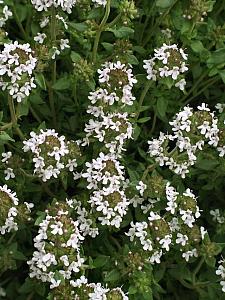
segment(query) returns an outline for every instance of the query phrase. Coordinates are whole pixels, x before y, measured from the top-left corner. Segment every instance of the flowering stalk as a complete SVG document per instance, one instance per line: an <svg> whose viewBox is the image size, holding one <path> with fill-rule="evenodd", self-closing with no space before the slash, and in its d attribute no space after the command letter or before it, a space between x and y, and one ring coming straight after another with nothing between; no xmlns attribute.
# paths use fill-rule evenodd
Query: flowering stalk
<svg viewBox="0 0 225 300"><path fill-rule="evenodd" d="M24 140L24 136L22 132L18 126L17 123L17 117L15 111L14 103L12 98L9 94L8 97L8 102L11 118L11 123L10 123L6 125L12 124L13 127L15 127L15 129L18 135L21 139L22 140Z"/></svg>
<svg viewBox="0 0 225 300"><path fill-rule="evenodd" d="M56 81L56 61L55 59L52 65L52 74L51 83L50 83L48 88L49 90L49 101L52 114L54 127L57 129L56 113L55 108L54 98L53 91L52 87ZM51 29L50 27L51 33L51 41L53 46L56 40L56 13L55 8L56 7L52 6L51 11Z"/></svg>
<svg viewBox="0 0 225 300"><path fill-rule="evenodd" d="M144 100L152 84L152 82L151 81L147 81L147 82L143 91L142 92L141 97L140 95L140 100L139 100L137 112L135 120L137 122L138 119L141 112L141 108Z"/></svg>
<svg viewBox="0 0 225 300"><path fill-rule="evenodd" d="M98 47L100 39L101 34L104 29L106 23L110 13L110 8L111 0L108 0L106 5L105 14L99 27L96 33L96 35L93 48L92 57L92 61L94 65L96 62Z"/></svg>

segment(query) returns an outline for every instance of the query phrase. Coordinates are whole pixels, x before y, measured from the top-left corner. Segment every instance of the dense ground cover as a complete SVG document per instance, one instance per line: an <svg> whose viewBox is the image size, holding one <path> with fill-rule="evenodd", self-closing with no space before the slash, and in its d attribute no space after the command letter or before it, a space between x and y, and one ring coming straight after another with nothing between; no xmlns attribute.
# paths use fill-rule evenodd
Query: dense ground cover
<svg viewBox="0 0 225 300"><path fill-rule="evenodd" d="M0 256L0 299L94 300L209 299L225 299L225 262L223 258L225 223L224 181L225 169L225 68L225 1L219 0L0 0Z"/></svg>

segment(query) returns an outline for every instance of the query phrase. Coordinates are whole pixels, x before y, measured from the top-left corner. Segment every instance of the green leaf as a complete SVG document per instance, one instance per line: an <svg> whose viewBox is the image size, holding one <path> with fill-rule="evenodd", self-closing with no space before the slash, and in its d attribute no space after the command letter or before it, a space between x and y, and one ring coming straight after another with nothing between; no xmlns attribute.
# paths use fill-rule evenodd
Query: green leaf
<svg viewBox="0 0 225 300"><path fill-rule="evenodd" d="M166 98L162 98L162 97L158 99L157 104L157 110L160 116L163 117L165 116L167 109L168 104L168 100Z"/></svg>
<svg viewBox="0 0 225 300"><path fill-rule="evenodd" d="M38 93L34 93L29 96L29 100L31 103L38 104L43 104L44 102L41 97Z"/></svg>
<svg viewBox="0 0 225 300"><path fill-rule="evenodd" d="M83 32L87 30L88 29L88 25L84 23L79 23L69 22L68 25L74 29L80 32Z"/></svg>
<svg viewBox="0 0 225 300"><path fill-rule="evenodd" d="M138 58L137 60L136 56L129 54L126 55L127 61L128 63L132 65L138 65L139 63Z"/></svg>
<svg viewBox="0 0 225 300"><path fill-rule="evenodd" d="M216 258L214 257L205 257L205 261L207 265L213 268L215 267L216 262Z"/></svg>
<svg viewBox="0 0 225 300"><path fill-rule="evenodd" d="M58 90L64 90L69 88L71 83L70 79L67 77L63 77L58 80L56 82L52 87L53 89Z"/></svg>
<svg viewBox="0 0 225 300"><path fill-rule="evenodd" d="M14 253L13 251L12 257L16 259L17 260L25 260L23 261L27 260L26 255L25 257L23 253L19 251L15 251Z"/></svg>
<svg viewBox="0 0 225 300"><path fill-rule="evenodd" d="M25 281L21 286L19 289L19 293L24 294L26 294L32 291L33 291L34 285L34 281L28 277L27 277Z"/></svg>
<svg viewBox="0 0 225 300"><path fill-rule="evenodd" d="M115 269L111 271L105 276L105 281L107 282L111 282L119 280L121 276L118 270Z"/></svg>
<svg viewBox="0 0 225 300"><path fill-rule="evenodd" d="M196 163L196 167L200 168L198 169L207 170L212 170L216 168L219 164L219 162L207 159L203 159L201 160Z"/></svg>
<svg viewBox="0 0 225 300"><path fill-rule="evenodd" d="M126 27L121 27L118 29L110 29L109 27L108 31L110 31L114 33L115 37L120 38L126 38L132 35L133 35L134 31L132 28Z"/></svg>
<svg viewBox="0 0 225 300"><path fill-rule="evenodd" d="M100 255L94 260L93 264L95 268L99 268L102 267L109 261L110 257L111 256Z"/></svg>
<svg viewBox="0 0 225 300"><path fill-rule="evenodd" d="M201 41L195 40L196 41L192 41L190 45L193 51L197 53L201 53L204 49L205 51L205 49Z"/></svg>
<svg viewBox="0 0 225 300"><path fill-rule="evenodd" d="M45 218L46 217L46 213L44 212L38 212L37 214L39 215L34 224L34 225L38 226Z"/></svg>
<svg viewBox="0 0 225 300"><path fill-rule="evenodd" d="M225 83L225 70L222 70L217 73L220 75L220 76L223 82Z"/></svg>
<svg viewBox="0 0 225 300"><path fill-rule="evenodd" d="M219 49L211 53L211 57L207 60L207 65L211 68L216 65L225 64L225 48L220 48L222 49Z"/></svg>
<svg viewBox="0 0 225 300"><path fill-rule="evenodd" d="M47 90L46 85L45 79L43 74L41 73L36 73L35 76L35 80L37 84L38 84L41 89L46 90Z"/></svg>
<svg viewBox="0 0 225 300"><path fill-rule="evenodd" d="M10 137L6 132L0 132L0 144L1 142L14 141L12 142L16 141Z"/></svg>
<svg viewBox="0 0 225 300"><path fill-rule="evenodd" d="M142 118L141 118L136 122L141 123L145 123L151 119L151 117L144 117Z"/></svg>
<svg viewBox="0 0 225 300"><path fill-rule="evenodd" d="M19 21L22 22L26 19L28 11L28 7L27 5L19 4L15 6L15 8Z"/></svg>
<svg viewBox="0 0 225 300"><path fill-rule="evenodd" d="M136 181L141 180L138 178L140 178L139 174L136 172L137 171L129 168L127 168L128 174L131 180L132 181Z"/></svg>
<svg viewBox="0 0 225 300"><path fill-rule="evenodd" d="M17 113L18 117L23 116L27 116L29 112L29 104L27 100L26 98L26 100L20 103L18 103L17 109Z"/></svg>
<svg viewBox="0 0 225 300"><path fill-rule="evenodd" d="M88 19L94 19L100 17L101 17L102 13L102 8L100 7L98 7L93 9L88 13L87 18Z"/></svg>
<svg viewBox="0 0 225 300"><path fill-rule="evenodd" d="M101 43L104 48L109 52L112 52L114 48L113 44L107 43L108 42L104 42L102 43Z"/></svg>
<svg viewBox="0 0 225 300"><path fill-rule="evenodd" d="M137 288L134 286L130 286L128 292L130 295L136 294L137 292Z"/></svg>
<svg viewBox="0 0 225 300"><path fill-rule="evenodd" d="M72 51L70 56L73 62L78 62L82 59L81 58L80 54L76 53L77 52Z"/></svg>
<svg viewBox="0 0 225 300"><path fill-rule="evenodd" d="M175 0L156 0L156 6L162 8L168 8L174 4L175 2Z"/></svg>
<svg viewBox="0 0 225 300"><path fill-rule="evenodd" d="M134 140L135 142L138 138L141 132L141 128L137 125L136 124L134 128L133 135Z"/></svg>

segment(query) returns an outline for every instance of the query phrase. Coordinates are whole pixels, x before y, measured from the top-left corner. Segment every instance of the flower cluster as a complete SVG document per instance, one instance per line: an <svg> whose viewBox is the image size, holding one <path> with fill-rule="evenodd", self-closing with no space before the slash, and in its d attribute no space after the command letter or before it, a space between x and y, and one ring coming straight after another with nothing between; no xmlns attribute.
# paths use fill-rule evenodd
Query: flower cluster
<svg viewBox="0 0 225 300"><path fill-rule="evenodd" d="M102 286L101 283L89 283L87 278L83 275L81 277L75 280L70 280L70 283L67 283L62 286L57 287L50 292L50 294L53 298L55 300L59 300L66 295L67 299L74 300L84 299L89 300L127 300L129 299L126 295L122 290L122 289L118 287L112 289L105 287Z"/></svg>
<svg viewBox="0 0 225 300"><path fill-rule="evenodd" d="M4 5L4 1L2 0L0 0L0 28L2 28L5 24L6 22L9 18L10 17L12 16L12 12L11 11L7 5Z"/></svg>
<svg viewBox="0 0 225 300"><path fill-rule="evenodd" d="M222 287L222 291L225 292L225 266L224 262L225 262L224 260L219 261L220 264L217 270L216 271L216 275L220 276L221 278L220 284Z"/></svg>
<svg viewBox="0 0 225 300"><path fill-rule="evenodd" d="M128 300L128 298L124 293L121 288L118 287L113 289L105 288L99 283L88 283L88 279L83 276L80 277L82 278L80 278L75 281L71 281L71 285L75 288L75 298L73 299L81 299L80 297L82 297L82 299L92 300L100 299L109 300Z"/></svg>
<svg viewBox="0 0 225 300"><path fill-rule="evenodd" d="M37 46L41 54L39 55L44 59L48 58L49 59L54 59L64 51L65 49L70 48L69 40L64 38L63 34L62 33L63 31L68 29L68 25L66 19L62 16L58 14L56 14L55 18L57 22L56 23L57 28L55 37L50 39L46 39L49 33L49 27L51 23L52 22L53 22L52 16L45 17L41 19L40 24L40 32L38 32L34 38L34 41L40 45L37 45Z"/></svg>
<svg viewBox="0 0 225 300"><path fill-rule="evenodd" d="M133 129L128 117L128 113L120 113L121 109L127 105L132 105L135 99L132 93L132 88L136 81L132 73L132 69L119 61L115 63L108 62L103 65L103 69L98 69L100 87L95 91L90 93L89 99L93 105L88 106L87 112L93 116L85 126L86 137L83 142L83 146L91 143L93 137L102 145L102 149L95 160L94 158L91 163L86 162L86 171L83 172L82 177L87 179L87 187L92 191L89 202L92 208L99 214L98 219L102 225L114 226L119 228L124 216L127 212L130 202L126 196L124 186L125 179L124 168L118 160L121 156L123 151L125 150L124 145L127 140L132 138Z"/></svg>
<svg viewBox="0 0 225 300"><path fill-rule="evenodd" d="M149 152L151 156L155 158L156 162L161 166L167 166L174 172L184 178L189 171L189 168L195 164L198 156L198 153L203 150L205 145L207 144L216 148L219 153L219 157L223 157L225 154L224 137L224 122L215 117L215 113L210 111L206 104L203 103L202 105L197 107L198 111L195 111L189 106L184 107L183 110L176 114L175 118L170 124L172 127L173 134L165 134L161 132L159 138L148 142L149 144ZM172 141L175 146L173 151L169 152L169 142Z"/></svg>
<svg viewBox="0 0 225 300"><path fill-rule="evenodd" d="M95 219L92 215L90 210L87 209L83 206L82 205L81 201L79 201L75 199L71 200L68 201L72 201L72 204L76 213L76 217L77 221L79 224L79 229L82 234L84 237L88 235L94 238L99 234L99 230L96 224Z"/></svg>
<svg viewBox="0 0 225 300"><path fill-rule="evenodd" d="M131 124L128 119L128 114L126 113L120 114L122 113L110 113L106 115L103 113L102 108L89 106L88 111L91 114L99 118L95 120L90 119L88 125L87 123L85 127L86 137L89 140L90 137L95 137L99 142L103 142L105 147L112 153L120 153L125 150L123 146L127 140L132 138L132 133L133 129Z"/></svg>
<svg viewBox="0 0 225 300"><path fill-rule="evenodd" d="M31 138L23 142L24 146L23 148L24 152L31 151L33 154L33 162L35 165L34 174L37 174L44 182L48 180L53 177L57 178L61 172L66 169L72 173L77 166L77 158L79 158L81 154L78 145L75 141L66 141L65 136L60 136L56 133L54 129L43 130L41 129L40 133L30 132Z"/></svg>
<svg viewBox="0 0 225 300"><path fill-rule="evenodd" d="M196 257L199 255L198 250L200 241L203 241L206 233L204 227L199 227L195 224L197 219L200 217L200 211L194 194L188 189L181 194L177 192L175 188L167 181L164 194L164 197L155 201L151 200L151 209L148 218L148 222L144 221L135 223L131 222L131 227L126 235L129 236L131 242L133 242L138 245L140 243L143 249L147 254L149 262L153 264L161 262L161 258L164 252L168 252L172 246L182 252L182 256L187 262L192 257ZM160 211L154 212L156 209L155 204L161 201L161 203L165 203L166 198L166 205L163 211L166 211L162 217ZM146 186L142 181L137 187L143 195L143 191L148 191L147 184ZM149 212L143 204L140 208L144 208L144 213Z"/></svg>
<svg viewBox="0 0 225 300"><path fill-rule="evenodd" d="M73 274L79 274L84 262L84 258L81 257L80 252L80 246L84 238L80 233L78 226L80 226L78 222L73 220L70 215L74 208L71 201L66 200L66 202L55 202L45 211L46 215L45 217L39 225L38 235L34 239L34 246L38 250L34 251L32 259L27 262L30 267L30 278L36 278L42 281L51 283L50 287L51 289L56 287L66 280L70 280Z"/></svg>
<svg viewBox="0 0 225 300"><path fill-rule="evenodd" d="M6 165L6 169L4 170L5 178L6 181L10 179L11 178L15 178L15 174L13 169L10 167L9 166L10 162L9 162L12 156L12 152L8 151L10 152L3 152L2 154L2 158L1 162L5 164Z"/></svg>
<svg viewBox="0 0 225 300"><path fill-rule="evenodd" d="M177 44L169 45L163 44L163 46L159 48L154 50L155 53L153 57L148 60L144 60L144 68L147 72L147 79L155 81L160 79L160 82L168 82L168 78L172 82L171 86L175 81L175 87L177 87L183 91L186 84L186 82L182 74L188 70L186 63L188 57L186 53L184 52L182 48L178 48Z"/></svg>
<svg viewBox="0 0 225 300"><path fill-rule="evenodd" d="M98 69L99 77L99 83L101 84L101 88L98 89L94 92L90 93L89 99L90 99L92 104L99 103L104 106L104 104L111 105L115 102L119 102L120 105L126 104L127 105L132 105L135 98L132 94L132 89L134 85L137 81L133 76L132 69L123 64L119 61L115 63L108 62L103 65L103 69Z"/></svg>
<svg viewBox="0 0 225 300"><path fill-rule="evenodd" d="M221 224L225 223L225 217L221 215L220 210L218 209L213 209L215 210L210 210L210 215L214 216L213 217L213 221L218 222L220 224Z"/></svg>
<svg viewBox="0 0 225 300"><path fill-rule="evenodd" d="M3 186L0 186L0 199L1 203L0 216L0 234L4 234L13 230L18 230L18 225L15 219L18 213L18 209L17 209L19 202L16 193L11 191L6 185Z"/></svg>
<svg viewBox="0 0 225 300"><path fill-rule="evenodd" d="M59 8L59 6L62 10L70 14L72 11L73 6L76 4L77 0L40 0L31 0L31 2L34 7L37 11L45 11L50 10L48 9L52 7Z"/></svg>
<svg viewBox="0 0 225 300"><path fill-rule="evenodd" d="M188 6L184 11L183 17L189 20L193 20L195 22L203 22L204 20L207 16L208 12L212 11L213 6L214 2L213 1L203 0L190 0L188 4Z"/></svg>
<svg viewBox="0 0 225 300"><path fill-rule="evenodd" d="M87 171L81 175L86 179L88 183L87 188L94 190L91 196L89 201L92 207L102 214L98 218L103 225L111 225L119 228L122 221L122 217L126 214L129 204L129 202L124 192L121 187L121 182L125 181L124 168L116 158L114 154L105 154L101 152L98 158L92 160L92 163L86 162Z"/></svg>
<svg viewBox="0 0 225 300"><path fill-rule="evenodd" d="M0 53L0 87L4 90L8 90L9 94L12 98L17 100L17 102L21 102L25 97L29 96L32 89L36 87L36 85L34 82L34 78L32 75L37 63L37 59L33 56L33 52L29 44L19 44L16 40L14 43L4 44L4 49Z"/></svg>

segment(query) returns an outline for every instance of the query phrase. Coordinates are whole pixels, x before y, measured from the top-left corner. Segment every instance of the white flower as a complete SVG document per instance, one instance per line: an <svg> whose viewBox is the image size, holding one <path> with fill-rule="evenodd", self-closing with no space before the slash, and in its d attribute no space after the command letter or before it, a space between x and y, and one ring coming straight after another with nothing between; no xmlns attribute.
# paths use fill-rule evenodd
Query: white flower
<svg viewBox="0 0 225 300"><path fill-rule="evenodd" d="M162 250L158 251L155 251L149 258L149 262L153 264L156 263L160 264L161 263L160 259L162 255Z"/></svg>
<svg viewBox="0 0 225 300"><path fill-rule="evenodd" d="M100 6L106 6L107 2L107 0L92 0L93 3L95 3Z"/></svg>
<svg viewBox="0 0 225 300"><path fill-rule="evenodd" d="M15 175L12 168L7 168L5 171L4 169L5 179L7 181L11 178L15 178Z"/></svg>
<svg viewBox="0 0 225 300"><path fill-rule="evenodd" d="M180 245L185 246L188 240L188 239L187 235L184 235L180 233L177 233L177 237L176 242L178 244L182 244Z"/></svg>
<svg viewBox="0 0 225 300"><path fill-rule="evenodd" d="M221 277L223 280L225 277L225 269L223 265L221 265L223 264L219 265L218 269L216 271L216 275L222 276Z"/></svg>
<svg viewBox="0 0 225 300"><path fill-rule="evenodd" d="M143 196L145 189L146 191L147 185L145 184L141 181L139 181L139 183L136 187L136 188L139 192L141 196Z"/></svg>
<svg viewBox="0 0 225 300"><path fill-rule="evenodd" d="M216 221L221 224L225 222L225 218L224 217L220 215L220 213L219 209L214 209L216 210L210 210L210 213L213 217L213 221Z"/></svg>
<svg viewBox="0 0 225 300"><path fill-rule="evenodd" d="M2 156L2 161L1 159L2 162L7 164L9 159L12 157L12 152L8 152L4 153L3 151Z"/></svg>
<svg viewBox="0 0 225 300"><path fill-rule="evenodd" d="M166 235L164 238L159 241L159 243L161 246L163 248L167 251L169 251L169 245L170 245L172 241L171 238L173 236L169 235Z"/></svg>
<svg viewBox="0 0 225 300"><path fill-rule="evenodd" d="M224 111L225 105L224 103L217 103L215 106L215 108L220 112L218 113L222 113Z"/></svg>
<svg viewBox="0 0 225 300"><path fill-rule="evenodd" d="M195 248L192 249L192 250L185 252L182 254L182 257L188 262L191 257L198 257L197 249Z"/></svg>
<svg viewBox="0 0 225 300"><path fill-rule="evenodd" d="M182 91L183 91L186 85L186 80L184 79L183 79L179 80L179 81L175 83L175 87L177 87Z"/></svg>
<svg viewBox="0 0 225 300"><path fill-rule="evenodd" d="M75 170L73 169L77 167L77 163L76 159L71 159L73 160L69 159L68 158L68 162L66 166L69 170L71 172L72 172Z"/></svg>
<svg viewBox="0 0 225 300"><path fill-rule="evenodd" d="M46 37L47 37L45 33L37 33L37 36L34 37L34 41L38 42L39 44L43 44L44 41Z"/></svg>
<svg viewBox="0 0 225 300"><path fill-rule="evenodd" d="M222 292L225 292L225 281L220 281L220 285L222 286Z"/></svg>
<svg viewBox="0 0 225 300"><path fill-rule="evenodd" d="M62 223L58 221L59 222L55 222L57 223L55 224L50 225L51 230L52 228L51 232L53 235L60 234L58 235L63 235L63 231L62 229L63 225Z"/></svg>
<svg viewBox="0 0 225 300"><path fill-rule="evenodd" d="M52 57L50 57L54 60L58 54L59 56L60 54L60 52L58 48L56 47L52 47Z"/></svg>
<svg viewBox="0 0 225 300"><path fill-rule="evenodd" d="M201 225L200 230L202 239L203 241L206 234L207 234L207 230L204 230L206 229L202 226Z"/></svg>
<svg viewBox="0 0 225 300"><path fill-rule="evenodd" d="M60 49L63 50L67 48L70 48L69 41L68 39L61 39L60 42Z"/></svg>

